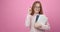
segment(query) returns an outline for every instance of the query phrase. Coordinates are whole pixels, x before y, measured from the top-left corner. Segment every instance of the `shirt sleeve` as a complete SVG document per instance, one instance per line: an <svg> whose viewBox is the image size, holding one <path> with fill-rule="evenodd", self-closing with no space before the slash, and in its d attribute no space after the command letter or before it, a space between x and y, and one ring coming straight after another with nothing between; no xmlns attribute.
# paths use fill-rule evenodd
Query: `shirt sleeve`
<svg viewBox="0 0 60 32"><path fill-rule="evenodd" d="M30 21L31 15L27 14L27 16L25 22L26 27L30 27Z"/></svg>

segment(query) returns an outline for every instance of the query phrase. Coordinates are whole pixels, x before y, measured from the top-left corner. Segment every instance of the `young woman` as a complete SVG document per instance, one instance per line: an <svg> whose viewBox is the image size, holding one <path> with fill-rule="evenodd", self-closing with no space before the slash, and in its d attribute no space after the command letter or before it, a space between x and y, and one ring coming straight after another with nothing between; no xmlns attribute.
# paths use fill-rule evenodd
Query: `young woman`
<svg viewBox="0 0 60 32"><path fill-rule="evenodd" d="M35 1L32 6L31 11L30 9L26 19L26 23L25 23L27 28L28 26L30 28L30 32L45 32L45 30L49 30L50 28L50 26L47 20L49 19L47 19L45 23L46 24L42 24L38 22L36 22L36 17L37 15L44 16L40 18L42 19L43 17L47 18L43 13L42 9L42 5L41 5L40 1ZM41 21L42 23L44 22L42 21Z"/></svg>

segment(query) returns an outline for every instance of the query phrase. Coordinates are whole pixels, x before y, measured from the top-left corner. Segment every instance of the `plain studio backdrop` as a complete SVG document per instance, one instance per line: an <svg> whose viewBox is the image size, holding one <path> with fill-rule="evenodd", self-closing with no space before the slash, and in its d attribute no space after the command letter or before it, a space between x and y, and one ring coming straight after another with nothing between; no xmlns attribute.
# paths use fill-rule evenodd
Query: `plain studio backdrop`
<svg viewBox="0 0 60 32"><path fill-rule="evenodd" d="M0 0L0 32L29 32L29 29L26 29L25 24L25 20L27 13L27 12L29 8L30 6L31 8L32 3L36 0ZM50 32L60 32L60 24L59 26L60 22L60 0L39 0L42 4L43 9L44 13L48 18L48 20L51 26Z"/></svg>

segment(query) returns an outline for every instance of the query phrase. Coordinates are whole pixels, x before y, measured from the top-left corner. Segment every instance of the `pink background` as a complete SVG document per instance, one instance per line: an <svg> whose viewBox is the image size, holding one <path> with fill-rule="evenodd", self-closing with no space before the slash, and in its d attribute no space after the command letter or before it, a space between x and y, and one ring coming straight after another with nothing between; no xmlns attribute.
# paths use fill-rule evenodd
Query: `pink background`
<svg viewBox="0 0 60 32"><path fill-rule="evenodd" d="M25 24L25 20L28 8L31 7L32 3L36 0L0 0L0 32L28 32L30 30L26 29ZM59 15L60 9L60 0L40 0L42 4L43 8L44 14L46 14L49 19L50 20L48 20L51 26L51 28L50 32L60 32L60 24L59 26L60 22L59 23L60 19L60 13Z"/></svg>

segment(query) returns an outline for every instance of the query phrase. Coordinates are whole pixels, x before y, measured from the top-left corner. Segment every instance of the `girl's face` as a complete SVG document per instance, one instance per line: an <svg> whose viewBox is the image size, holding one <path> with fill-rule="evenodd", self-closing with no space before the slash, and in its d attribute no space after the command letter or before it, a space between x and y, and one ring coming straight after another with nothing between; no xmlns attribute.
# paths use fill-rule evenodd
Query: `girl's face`
<svg viewBox="0 0 60 32"><path fill-rule="evenodd" d="M39 13L40 9L40 4L38 3L36 3L34 7L34 11L35 13Z"/></svg>

